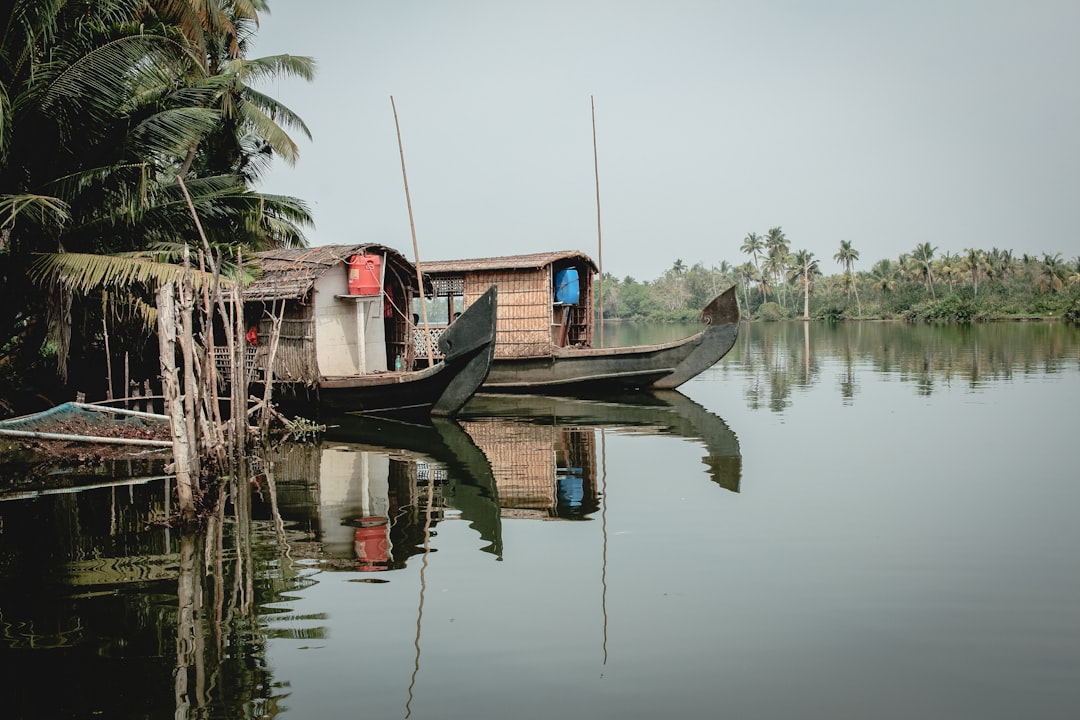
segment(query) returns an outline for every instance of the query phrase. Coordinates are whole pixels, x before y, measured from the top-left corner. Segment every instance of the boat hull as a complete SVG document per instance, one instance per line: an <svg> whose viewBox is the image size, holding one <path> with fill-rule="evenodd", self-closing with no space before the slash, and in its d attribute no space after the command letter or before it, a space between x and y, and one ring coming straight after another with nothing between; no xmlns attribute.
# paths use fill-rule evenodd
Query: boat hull
<svg viewBox="0 0 1080 720"><path fill-rule="evenodd" d="M494 285L474 304L440 337L439 343L444 359L433 366L415 371L375 373L351 376L323 376L316 387L293 384L276 385L275 402L295 414L311 417L349 413L393 417L452 416L464 405L486 379L494 353L497 291Z"/></svg>
<svg viewBox="0 0 1080 720"><path fill-rule="evenodd" d="M519 358L495 358L480 392L529 392L546 391L570 393L638 389L674 389L713 365L728 353L737 339L739 323L735 292L732 288L713 300L702 313L702 320L710 324L705 330L682 340L656 345L618 347L614 348L554 348L550 355Z"/></svg>

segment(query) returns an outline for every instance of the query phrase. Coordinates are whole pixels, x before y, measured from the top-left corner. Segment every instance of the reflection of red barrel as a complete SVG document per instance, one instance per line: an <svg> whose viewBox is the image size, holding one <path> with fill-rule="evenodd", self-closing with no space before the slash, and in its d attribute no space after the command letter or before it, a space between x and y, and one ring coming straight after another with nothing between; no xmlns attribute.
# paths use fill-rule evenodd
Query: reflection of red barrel
<svg viewBox="0 0 1080 720"><path fill-rule="evenodd" d="M362 562L379 563L389 561L389 541L388 536L389 524L385 518L363 518L360 526L355 528L354 537L354 547L357 558Z"/></svg>
<svg viewBox="0 0 1080 720"><path fill-rule="evenodd" d="M348 291L350 295L377 295L380 291L380 275L381 257L373 254L353 255L349 260L348 279Z"/></svg>

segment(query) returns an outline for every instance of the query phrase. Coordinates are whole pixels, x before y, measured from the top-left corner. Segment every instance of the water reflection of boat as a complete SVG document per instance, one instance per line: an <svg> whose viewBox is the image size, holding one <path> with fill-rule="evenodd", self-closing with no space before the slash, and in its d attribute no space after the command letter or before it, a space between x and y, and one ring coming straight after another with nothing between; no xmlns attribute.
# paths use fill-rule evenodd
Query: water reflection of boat
<svg viewBox="0 0 1080 720"><path fill-rule="evenodd" d="M329 568L372 570L403 568L408 558L423 551L425 517L424 506L430 505L434 524L447 518L449 508L478 532L485 545L482 550L499 556L502 552L501 526L495 484L487 458L455 422L437 418L428 423L409 423L383 418L345 416L329 420L327 439L320 444L291 447L274 460L274 471L283 513L289 520L311 523L310 532L319 539L314 546L295 548L302 554L306 551ZM303 493L299 503L288 501L298 489Z"/></svg>
<svg viewBox="0 0 1080 720"><path fill-rule="evenodd" d="M708 453L702 459L712 480L724 488L738 493L741 479L741 456L737 437L722 419L677 391L651 391L591 399L517 394L483 394L475 396L463 410L461 425L488 457L499 493L503 517L578 517L595 511L599 505L597 430L607 428L646 434L672 435L703 443Z"/></svg>

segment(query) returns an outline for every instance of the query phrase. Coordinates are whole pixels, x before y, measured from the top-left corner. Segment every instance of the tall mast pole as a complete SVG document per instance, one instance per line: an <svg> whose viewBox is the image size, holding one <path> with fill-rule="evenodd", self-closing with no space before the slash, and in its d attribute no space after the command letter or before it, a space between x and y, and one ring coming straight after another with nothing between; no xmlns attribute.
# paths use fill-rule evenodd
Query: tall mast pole
<svg viewBox="0 0 1080 720"><path fill-rule="evenodd" d="M603 300L603 262L599 182L596 125L595 118L595 102L593 96L590 97L592 112L592 125L594 160L594 170L596 193L597 221L598 249L598 268L599 272L598 289L598 301L599 347L604 347Z"/></svg>
<svg viewBox="0 0 1080 720"><path fill-rule="evenodd" d="M424 286L420 264L420 260L412 206L407 177L405 161L399 121L393 96L390 96L398 142L411 232L417 282L421 303L422 319L429 367L434 365L433 352L429 329L427 307L424 295Z"/></svg>

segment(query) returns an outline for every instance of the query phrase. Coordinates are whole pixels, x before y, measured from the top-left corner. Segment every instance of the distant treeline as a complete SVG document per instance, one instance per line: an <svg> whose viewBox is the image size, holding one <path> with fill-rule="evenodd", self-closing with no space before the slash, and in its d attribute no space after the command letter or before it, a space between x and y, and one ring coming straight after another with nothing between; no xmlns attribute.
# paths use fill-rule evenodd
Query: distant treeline
<svg viewBox="0 0 1080 720"><path fill-rule="evenodd" d="M726 260L709 268L700 263L688 267L679 258L656 279L640 282L633 278L603 277L604 317L661 321L693 320L710 298L732 285L737 287L743 317L756 320L811 319L891 319L967 322L1029 316L1059 316L1077 322L1080 318L1080 257L1065 261L1060 254L1016 255L1010 250L969 248L960 253L942 251L926 242L897 258L876 260L868 272L853 269L860 256L850 241L841 241L832 261L838 272L825 274L821 261L805 250L792 251L782 228L774 227L765 234L749 233L739 249L749 258L737 266Z"/></svg>

